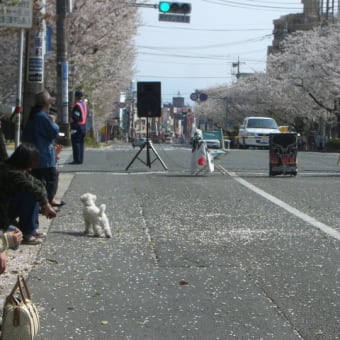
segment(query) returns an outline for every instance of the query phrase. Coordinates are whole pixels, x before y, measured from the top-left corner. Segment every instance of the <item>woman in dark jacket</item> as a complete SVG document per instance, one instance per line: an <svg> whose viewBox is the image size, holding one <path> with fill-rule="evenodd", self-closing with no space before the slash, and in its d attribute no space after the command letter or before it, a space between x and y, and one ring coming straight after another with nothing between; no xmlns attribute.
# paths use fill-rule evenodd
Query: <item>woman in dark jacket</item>
<svg viewBox="0 0 340 340"><path fill-rule="evenodd" d="M51 203L57 191L57 186L58 180L57 176L56 161L55 148L54 144L59 132L59 126L55 123L56 117L49 114L50 105L54 103L55 100L46 90L35 95L35 107L31 110L29 118L24 128L21 141L35 145L39 151L39 160L32 170L32 175L40 180L45 184L49 202Z"/></svg>
<svg viewBox="0 0 340 340"><path fill-rule="evenodd" d="M45 187L41 181L32 176L29 172L39 159L39 152L34 145L25 143L18 146L12 155L6 160L0 163L0 230L6 230L18 218L18 226L23 235L23 241L27 244L40 244L41 240L37 232L39 225L39 208L43 215L49 218L55 217L56 213L48 201Z"/></svg>

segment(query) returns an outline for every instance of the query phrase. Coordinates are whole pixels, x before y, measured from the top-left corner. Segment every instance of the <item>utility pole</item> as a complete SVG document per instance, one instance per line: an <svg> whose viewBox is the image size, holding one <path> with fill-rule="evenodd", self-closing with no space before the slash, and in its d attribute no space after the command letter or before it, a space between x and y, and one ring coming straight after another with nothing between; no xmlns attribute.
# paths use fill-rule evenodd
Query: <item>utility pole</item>
<svg viewBox="0 0 340 340"><path fill-rule="evenodd" d="M60 127L60 131L64 133L66 137L65 143L69 145L69 111L68 113L69 105L68 83L69 71L69 66L67 58L67 48L66 25L66 13L70 11L70 8L68 11L68 6L71 7L69 0L56 0L56 8L57 18L56 25L57 33L56 31L57 47L57 101L58 123Z"/></svg>
<svg viewBox="0 0 340 340"><path fill-rule="evenodd" d="M18 47L19 51L19 58L18 73L17 92L17 96L15 112L16 112L15 131L15 147L19 146L20 142L21 129L22 111L21 106L22 108L22 91L23 72L24 40L25 31L22 27L20 30L19 37L19 43Z"/></svg>
<svg viewBox="0 0 340 340"><path fill-rule="evenodd" d="M27 45L26 43L27 51L26 55L27 60L26 77L24 87L24 125L28 118L28 114L34 105L35 94L42 91L44 87L44 72L45 52L46 48L45 43L46 25L44 17L46 0L43 0L39 2L33 2L33 24L32 29L27 32Z"/></svg>
<svg viewBox="0 0 340 340"><path fill-rule="evenodd" d="M238 61L234 63L232 63L232 67L234 68L238 68L237 69L236 73L232 73L237 76L235 77L238 79L239 79L241 75L240 70L240 62L238 57Z"/></svg>

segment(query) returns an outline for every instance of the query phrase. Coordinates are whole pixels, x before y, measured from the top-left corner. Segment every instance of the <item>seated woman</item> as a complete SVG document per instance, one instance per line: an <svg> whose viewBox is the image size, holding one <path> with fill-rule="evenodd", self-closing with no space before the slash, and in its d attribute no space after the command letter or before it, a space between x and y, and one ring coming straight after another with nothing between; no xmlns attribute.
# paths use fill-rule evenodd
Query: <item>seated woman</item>
<svg viewBox="0 0 340 340"><path fill-rule="evenodd" d="M23 243L34 245L42 243L41 236L37 230L39 227L39 211L48 218L54 218L57 214L48 201L46 190L42 182L31 175L30 171L39 158L39 153L36 147L31 144L25 143L18 146L12 155L6 160L0 163L0 229L5 230L18 219L18 227L23 235Z"/></svg>
<svg viewBox="0 0 340 340"><path fill-rule="evenodd" d="M10 248L14 249L19 245L22 240L22 234L20 230L16 228L15 230L9 231L0 231L0 274L1 274L6 271L7 265L7 257L6 250Z"/></svg>

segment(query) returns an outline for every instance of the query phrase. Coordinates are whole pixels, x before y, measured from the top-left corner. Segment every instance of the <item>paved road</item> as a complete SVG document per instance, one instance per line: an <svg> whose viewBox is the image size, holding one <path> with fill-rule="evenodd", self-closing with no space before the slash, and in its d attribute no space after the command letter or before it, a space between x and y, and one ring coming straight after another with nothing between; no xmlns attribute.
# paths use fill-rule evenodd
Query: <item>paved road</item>
<svg viewBox="0 0 340 340"><path fill-rule="evenodd" d="M167 146L155 146L170 171L163 171L161 164L156 160L150 169L136 159L128 172L124 170L137 151L130 147L117 145L103 150L87 150L85 164L81 166L66 165L71 152L65 150L61 164L61 180L65 174L74 176L63 198L67 203L52 224L49 233L39 255L43 262L32 270L29 281L34 299L42 309L42 329L37 339L254 339L340 339L340 288L339 249L340 245L338 207L339 178L335 154L300 154L301 172L297 177L268 177L266 151L240 150L231 152L221 163L225 169L225 174L216 173L207 177L191 177L189 171L190 149ZM85 237L79 196L86 191L97 194L99 203L106 203L114 237L110 239Z"/></svg>

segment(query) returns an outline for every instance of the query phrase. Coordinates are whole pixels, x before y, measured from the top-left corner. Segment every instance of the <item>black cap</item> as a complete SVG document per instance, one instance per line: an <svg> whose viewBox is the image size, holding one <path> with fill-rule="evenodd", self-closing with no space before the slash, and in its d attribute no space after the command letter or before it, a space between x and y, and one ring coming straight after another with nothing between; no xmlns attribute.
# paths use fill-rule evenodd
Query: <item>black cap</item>
<svg viewBox="0 0 340 340"><path fill-rule="evenodd" d="M82 98L83 96L83 92L79 90L78 89L75 93L75 97L78 98Z"/></svg>

